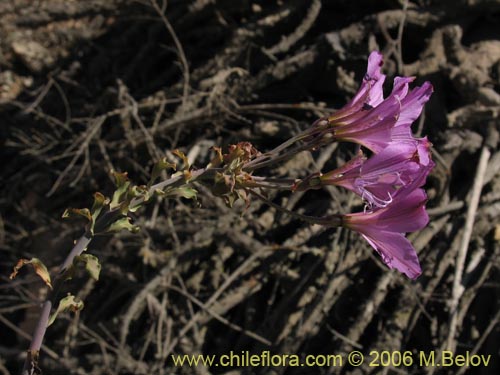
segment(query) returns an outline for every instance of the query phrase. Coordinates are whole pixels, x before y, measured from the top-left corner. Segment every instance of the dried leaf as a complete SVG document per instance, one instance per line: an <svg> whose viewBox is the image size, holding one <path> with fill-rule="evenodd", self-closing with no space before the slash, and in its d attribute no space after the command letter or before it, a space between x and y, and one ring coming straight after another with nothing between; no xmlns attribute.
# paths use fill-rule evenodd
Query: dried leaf
<svg viewBox="0 0 500 375"><path fill-rule="evenodd" d="M62 218L67 218L81 216L85 218L90 222L92 221L92 216L90 210L86 208L81 209L71 208L70 208L65 210L62 216Z"/></svg>
<svg viewBox="0 0 500 375"><path fill-rule="evenodd" d="M47 326L50 326L55 320L58 314L65 311L69 310L75 312L79 311L83 309L84 305L83 301L79 300L76 300L74 296L70 294L69 293L66 297L60 300L58 307L54 313L50 316Z"/></svg>
<svg viewBox="0 0 500 375"><path fill-rule="evenodd" d="M36 258L32 258L31 260L25 259L20 259L15 266L9 278L12 280L16 277L20 269L27 264L31 264L33 267L35 272L45 283L48 286L52 289L52 287L50 275L46 267L40 259Z"/></svg>
<svg viewBox="0 0 500 375"><path fill-rule="evenodd" d="M223 163L223 159L222 148L214 146L213 145L212 149L215 153L215 155L208 165L207 168L213 167L217 167L221 165Z"/></svg>
<svg viewBox="0 0 500 375"><path fill-rule="evenodd" d="M181 169L183 170L187 170L191 167L190 166L187 156L181 151L177 149L172 152L172 153L177 156L183 160L183 165Z"/></svg>

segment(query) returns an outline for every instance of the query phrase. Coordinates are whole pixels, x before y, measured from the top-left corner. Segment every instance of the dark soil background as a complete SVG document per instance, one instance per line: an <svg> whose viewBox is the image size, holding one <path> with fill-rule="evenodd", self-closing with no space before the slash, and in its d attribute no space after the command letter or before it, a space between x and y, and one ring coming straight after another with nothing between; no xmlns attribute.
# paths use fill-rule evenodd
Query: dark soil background
<svg viewBox="0 0 500 375"><path fill-rule="evenodd" d="M18 374L46 290L34 273L23 270L13 282L7 279L17 259L39 257L54 271L83 230L84 222L60 219L66 207L88 207L96 190L108 195L114 190L109 170L127 171L134 183L145 183L154 161L179 147L196 165L205 166L212 156L210 148L248 140L263 152L310 125L314 120L342 106L355 93L364 74L368 53L376 48L384 53L388 86L395 75L417 75L417 85L429 79L436 90L413 131L431 139L436 166L427 183L431 224L410 237L419 253L424 274L415 282L387 269L366 242L355 233L312 226L283 215L255 200L246 211L243 205L230 209L201 185L198 203L180 199L151 203L135 220L142 228L139 234L122 233L94 241L88 251L98 256L103 266L99 282L89 281L83 272L66 286L86 302L80 314L64 313L48 331L40 362L45 374L397 374L451 373L500 374L499 352L500 154L498 147L500 100L500 0L417 0L406 3L397 1L257 0L170 0L164 10L149 1L115 0L0 0L0 135L1 139L0 256L0 374ZM267 368L173 367L169 354L227 354L230 350L295 354L344 354L357 349L369 356L370 350L407 351L447 350L492 355L488 368L423 368L417 365L385 368L344 366L307 368L281 367ZM274 195L274 201L291 209L315 215L362 210L362 203L343 190L327 189L304 193ZM303 154L270 172L276 175L298 177L343 163L355 149L348 144ZM457 336L449 338L452 294L457 259L462 247L467 249L456 318ZM483 181L478 209L468 211L476 180ZM465 239L467 216L475 218L470 242ZM481 153L488 160L485 170L477 169Z"/></svg>

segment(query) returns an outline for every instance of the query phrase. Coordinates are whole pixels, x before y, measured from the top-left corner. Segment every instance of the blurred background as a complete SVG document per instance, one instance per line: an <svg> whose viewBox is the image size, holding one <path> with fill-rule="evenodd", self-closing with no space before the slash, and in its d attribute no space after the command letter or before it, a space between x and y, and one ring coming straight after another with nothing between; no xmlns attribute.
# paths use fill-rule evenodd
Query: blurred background
<svg viewBox="0 0 500 375"><path fill-rule="evenodd" d="M415 85L430 80L436 90L412 131L431 140L436 166L426 184L431 221L428 227L410 237L418 252L424 274L414 282L386 268L368 244L354 232L320 228L283 215L257 201L228 208L201 185L197 203L183 199L153 202L134 217L141 230L138 234L123 233L95 240L87 251L98 256L103 267L98 283L79 272L64 288L86 302L81 313L63 313L47 333L39 363L45 374L402 374L496 374L499 370L500 153L498 149L500 102L500 0L331 1L321 0L143 0L0 0L0 374L18 374L46 289L34 273L24 269L14 281L7 280L17 259L37 257L54 271L83 231L84 221L60 219L66 207L90 207L93 193L113 194L110 170L127 171L133 183L147 183L152 164L178 147L200 168L213 158L210 148L247 140L264 153L345 103L355 94L366 70L367 55L374 49L385 54L386 91L396 75L417 76ZM488 366L446 368L413 366L351 367L347 362L335 367L174 367L169 354L224 354L270 350L273 354L345 354L351 351L386 351L437 352L446 349L492 356ZM363 203L344 190L331 188L303 193L270 195L274 202L302 213L316 215L363 211ZM342 164L356 152L352 145L343 144L303 154L269 171L273 175L296 178ZM454 274L458 258L463 257L464 273Z"/></svg>

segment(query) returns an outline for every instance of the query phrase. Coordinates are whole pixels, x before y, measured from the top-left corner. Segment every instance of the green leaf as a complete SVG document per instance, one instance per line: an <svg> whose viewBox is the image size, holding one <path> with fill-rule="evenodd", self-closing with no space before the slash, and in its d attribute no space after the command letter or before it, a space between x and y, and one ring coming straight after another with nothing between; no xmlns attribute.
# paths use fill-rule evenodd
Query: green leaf
<svg viewBox="0 0 500 375"><path fill-rule="evenodd" d="M129 221L132 220L128 217L124 217L124 218L119 219L113 223L107 228L106 232L118 232L122 230L127 230L133 233L137 233L140 229L140 227L139 226L135 226Z"/></svg>
<svg viewBox="0 0 500 375"><path fill-rule="evenodd" d="M130 182L127 177L127 173L112 172L115 180L116 189L114 193L110 204L110 208L113 209L119 206L122 201L123 196L127 193Z"/></svg>
<svg viewBox="0 0 500 375"><path fill-rule="evenodd" d="M99 192L96 192L94 195L94 201L91 210L92 215L97 214L98 215L104 205L108 203L107 200L104 195Z"/></svg>
<svg viewBox="0 0 500 375"><path fill-rule="evenodd" d="M15 278L22 267L28 264L32 265L36 274L44 281L46 285L52 289L52 287L50 275L46 267L40 259L36 258L32 258L31 260L25 259L20 259L14 267L13 271L9 277L11 280Z"/></svg>
<svg viewBox="0 0 500 375"><path fill-rule="evenodd" d="M60 300L58 307L54 313L50 316L47 326L50 326L55 320L58 314L65 311L70 310L74 312L75 312L79 311L83 309L84 305L83 301L75 299L74 295L69 294L66 297Z"/></svg>
<svg viewBox="0 0 500 375"><path fill-rule="evenodd" d="M160 197L164 197L166 195L165 191L164 191L160 189L155 189L154 194L155 194Z"/></svg>
<svg viewBox="0 0 500 375"><path fill-rule="evenodd" d="M156 179L161 175L162 171L169 169L173 169L175 172L176 168L176 164L168 162L166 158L163 158L154 165L151 175L151 178L148 184L148 187L152 186Z"/></svg>
<svg viewBox="0 0 500 375"><path fill-rule="evenodd" d="M167 197L168 196L179 196L188 199L196 199L197 195L198 192L194 189L189 187L182 187L178 188L172 189L166 192Z"/></svg>
<svg viewBox="0 0 500 375"><path fill-rule="evenodd" d="M94 232L94 228L96 221L104 206L109 203L109 199L108 199L102 194L98 192L97 191L94 195L94 202L91 209L91 216L90 231L93 236Z"/></svg>
<svg viewBox="0 0 500 375"><path fill-rule="evenodd" d="M140 186L134 186L130 187L128 191L127 196L126 202L124 202L124 208L127 209L122 209L122 213L126 214L126 211L135 212L142 206L144 202L147 202L150 198L149 190L147 186L142 185ZM130 205L133 199L137 198L141 196L143 201L133 206Z"/></svg>
<svg viewBox="0 0 500 375"><path fill-rule="evenodd" d="M79 256L75 257L75 262L82 262L85 264L85 268L88 273L89 273L90 277L97 281L98 281L101 269L101 266L99 261L97 257L93 255L89 254L84 254Z"/></svg>
<svg viewBox="0 0 500 375"><path fill-rule="evenodd" d="M123 173L115 171L110 172L113 176L115 181L115 185L118 189L119 188L125 185L129 181L127 172L123 172Z"/></svg>

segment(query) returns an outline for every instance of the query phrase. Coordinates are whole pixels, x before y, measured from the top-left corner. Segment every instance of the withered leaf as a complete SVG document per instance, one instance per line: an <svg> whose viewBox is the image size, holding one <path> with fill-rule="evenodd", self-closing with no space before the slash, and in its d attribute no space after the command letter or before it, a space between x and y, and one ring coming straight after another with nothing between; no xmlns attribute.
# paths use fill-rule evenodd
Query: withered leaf
<svg viewBox="0 0 500 375"><path fill-rule="evenodd" d="M32 258L31 260L25 259L19 259L17 263L14 267L13 271L9 277L11 280L15 278L22 267L28 264L32 265L36 274L44 281L44 283L52 289L52 287L50 275L46 267L40 259L36 258Z"/></svg>

